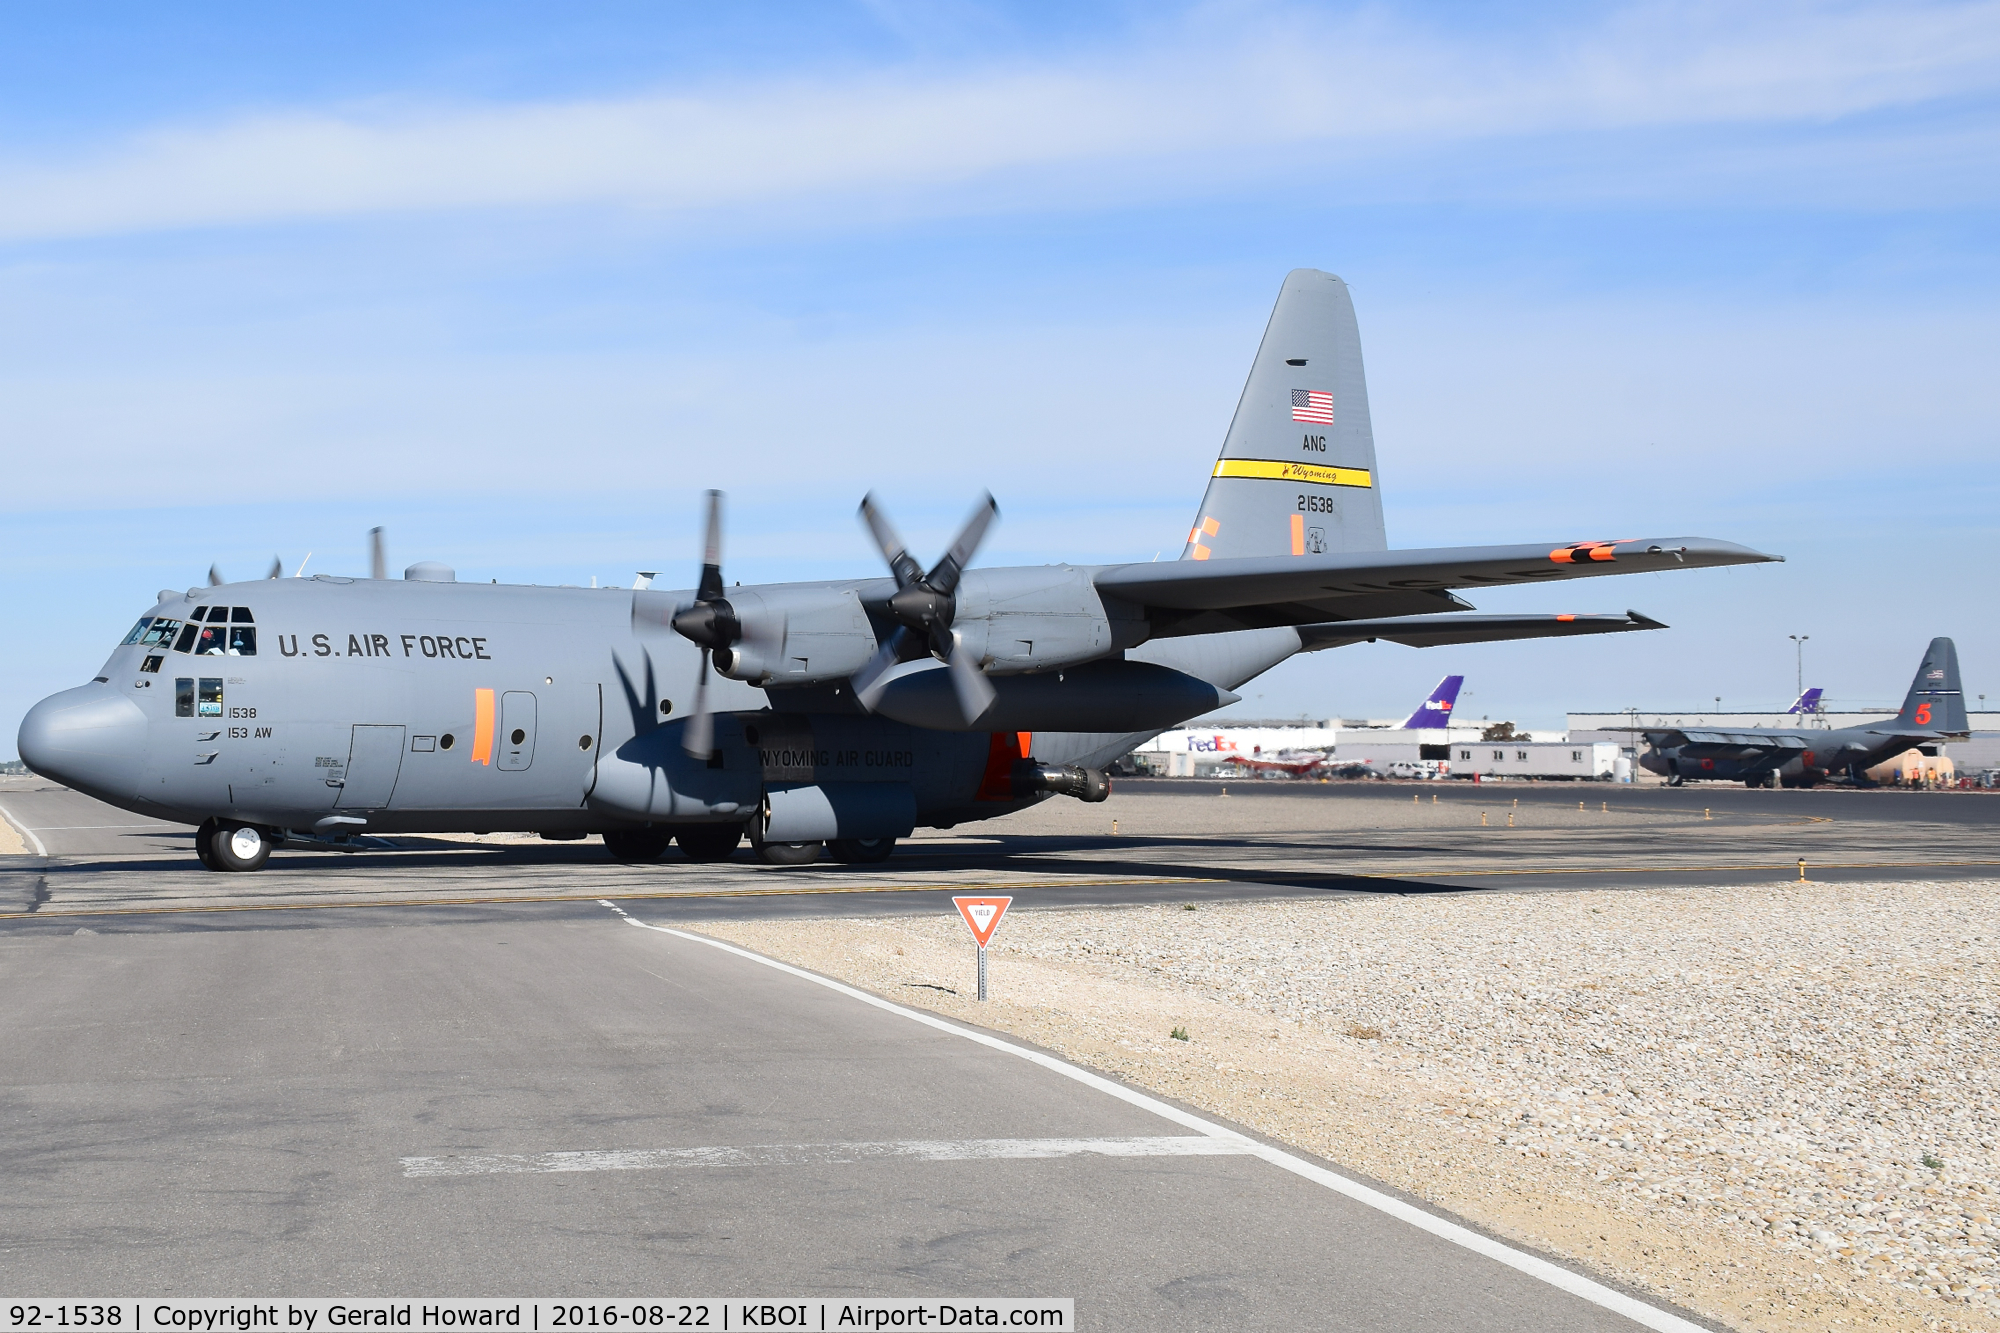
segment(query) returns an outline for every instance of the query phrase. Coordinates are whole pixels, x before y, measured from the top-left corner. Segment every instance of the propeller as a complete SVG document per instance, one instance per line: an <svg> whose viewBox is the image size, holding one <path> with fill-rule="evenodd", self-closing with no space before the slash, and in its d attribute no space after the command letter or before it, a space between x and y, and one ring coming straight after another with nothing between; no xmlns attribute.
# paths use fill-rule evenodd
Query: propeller
<svg viewBox="0 0 2000 1333"><path fill-rule="evenodd" d="M279 579L282 575L282 562L280 557L274 555L274 559L266 576L267 579Z"/></svg>
<svg viewBox="0 0 2000 1333"><path fill-rule="evenodd" d="M692 756L705 759L713 755L713 716L707 711L706 688L713 652L731 646L741 635L742 627L725 597L720 565L722 492L710 489L706 494L707 506L702 567L694 601L676 612L671 621L674 630L700 647L700 664L693 707L683 732L683 749Z"/></svg>
<svg viewBox="0 0 2000 1333"><path fill-rule="evenodd" d="M212 564L208 573L208 582L211 587L222 585L225 581L216 564Z"/></svg>
<svg viewBox="0 0 2000 1333"><path fill-rule="evenodd" d="M371 579L387 579L387 567L383 528L379 526L370 529L369 534L370 543Z"/></svg>
<svg viewBox="0 0 2000 1333"><path fill-rule="evenodd" d="M963 651L951 627L957 610L955 592L963 573L998 512L995 498L987 492L968 518L945 554L926 575L910 553L871 492L861 502L860 513L888 562L898 586L887 605L899 626L852 682L858 699L871 712L885 687L886 673L919 646L947 666L962 716L967 723L984 713L994 700L995 690L968 652Z"/></svg>

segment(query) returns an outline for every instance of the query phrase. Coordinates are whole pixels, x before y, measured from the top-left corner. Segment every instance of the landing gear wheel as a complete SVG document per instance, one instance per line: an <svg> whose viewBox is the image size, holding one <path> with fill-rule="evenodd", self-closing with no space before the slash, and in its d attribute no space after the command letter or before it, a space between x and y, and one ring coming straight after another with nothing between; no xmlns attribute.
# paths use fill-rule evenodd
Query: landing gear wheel
<svg viewBox="0 0 2000 1333"><path fill-rule="evenodd" d="M700 863L724 862L732 857L743 836L744 826L741 822L687 825L680 828L674 837L688 860Z"/></svg>
<svg viewBox="0 0 2000 1333"><path fill-rule="evenodd" d="M829 853L834 861L846 864L864 864L884 861L895 851L896 839L892 837L865 839L834 839L827 844Z"/></svg>
<svg viewBox="0 0 2000 1333"><path fill-rule="evenodd" d="M209 871L221 871L225 868L215 858L211 845L211 840L219 827L219 822L211 818L199 826L194 836L194 848L199 861Z"/></svg>
<svg viewBox="0 0 2000 1333"><path fill-rule="evenodd" d="M1684 786L1686 781L1685 777L1679 774L1673 774L1666 779L1666 786L1676 788Z"/></svg>
<svg viewBox="0 0 2000 1333"><path fill-rule="evenodd" d="M754 844L758 857L767 864L786 866L809 865L817 860L824 845L820 840L778 843L760 842Z"/></svg>
<svg viewBox="0 0 2000 1333"><path fill-rule="evenodd" d="M671 840L670 835L665 832L648 829L605 832L603 836L604 844L614 860L623 863L634 864L655 862L662 856Z"/></svg>
<svg viewBox="0 0 2000 1333"><path fill-rule="evenodd" d="M218 824L208 839L208 849L216 869L234 872L247 872L261 869L269 859L272 847L271 839L261 829L247 825Z"/></svg>

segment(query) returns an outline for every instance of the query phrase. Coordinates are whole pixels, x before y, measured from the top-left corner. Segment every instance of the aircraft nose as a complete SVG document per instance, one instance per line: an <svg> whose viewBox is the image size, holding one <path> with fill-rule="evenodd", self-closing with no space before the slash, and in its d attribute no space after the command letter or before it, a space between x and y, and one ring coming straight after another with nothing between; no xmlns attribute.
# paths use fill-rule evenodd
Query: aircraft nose
<svg viewBox="0 0 2000 1333"><path fill-rule="evenodd" d="M114 797L129 796L136 790L145 755L147 717L134 703L106 686L92 684L58 693L37 703L24 718L17 737L18 755L33 771L87 793Z"/></svg>

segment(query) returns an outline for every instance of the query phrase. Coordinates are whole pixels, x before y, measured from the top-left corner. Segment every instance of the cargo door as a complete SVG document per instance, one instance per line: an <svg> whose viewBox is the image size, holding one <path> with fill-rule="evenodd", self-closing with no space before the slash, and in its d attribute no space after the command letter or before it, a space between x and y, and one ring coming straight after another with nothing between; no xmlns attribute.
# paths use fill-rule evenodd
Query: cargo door
<svg viewBox="0 0 2000 1333"><path fill-rule="evenodd" d="M502 770L524 770L530 767L534 754L537 714L536 696L532 692L508 691L502 697L498 768Z"/></svg>
<svg viewBox="0 0 2000 1333"><path fill-rule="evenodd" d="M350 753L341 789L334 805L343 809L379 809L387 807L398 779L406 729L400 725L353 725Z"/></svg>

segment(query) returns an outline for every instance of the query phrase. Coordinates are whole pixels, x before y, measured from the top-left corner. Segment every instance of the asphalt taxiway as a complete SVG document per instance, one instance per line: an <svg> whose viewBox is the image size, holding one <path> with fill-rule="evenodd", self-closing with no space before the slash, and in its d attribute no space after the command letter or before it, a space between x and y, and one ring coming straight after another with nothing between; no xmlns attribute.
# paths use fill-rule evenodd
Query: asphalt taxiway
<svg viewBox="0 0 2000 1333"><path fill-rule="evenodd" d="M283 851L255 875L216 875L199 868L188 828L141 820L39 779L0 779L0 807L47 855L0 859L0 920L53 923L77 915L143 916L339 906L515 904L576 899L654 899L665 916L699 917L937 911L954 892L1006 892L1033 906L1093 906L1224 897L1547 890L1795 880L1801 858L1811 879L1962 878L2000 870L2000 795L1980 792L1756 791L1722 785L1676 789L1585 784L1453 784L1127 781L1101 806L1058 800L1005 820L921 833L879 866L764 867L742 852L727 865L692 865L671 851L656 865L613 864L599 844L510 840L469 842L403 837L397 849L351 853Z"/></svg>
<svg viewBox="0 0 2000 1333"><path fill-rule="evenodd" d="M11 1289L95 1295L578 1294L967 1294L1073 1296L1084 1328L1620 1329L1632 1321L1562 1282L1567 1269L1512 1266L1240 1146L1255 1137L1191 1129L1181 1114L966 1034L655 926L736 912L941 911L952 891L1004 890L1025 908L1174 897L1488 891L1783 874L1796 857L1870 877L1991 874L1998 802L1982 796L1507 788L1487 792L1304 784L1131 784L1105 808L1063 803L1012 830L970 828L916 841L883 867L614 866L595 844L434 843L350 856L283 853L258 875L213 875L194 864L185 830L139 821L32 778L0 784L0 806L43 850L0 865L0 1128L10 1188L0 1200L0 1269Z"/></svg>

